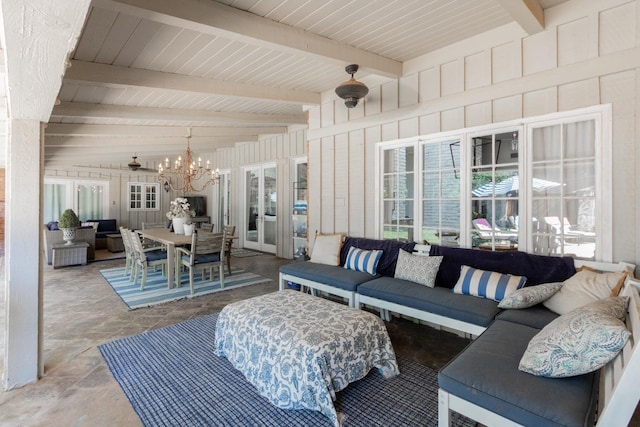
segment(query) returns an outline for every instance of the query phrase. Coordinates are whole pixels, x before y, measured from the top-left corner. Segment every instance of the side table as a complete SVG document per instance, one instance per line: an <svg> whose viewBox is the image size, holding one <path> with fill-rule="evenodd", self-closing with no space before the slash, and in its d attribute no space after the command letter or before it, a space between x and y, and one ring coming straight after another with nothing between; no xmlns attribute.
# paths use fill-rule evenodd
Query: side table
<svg viewBox="0 0 640 427"><path fill-rule="evenodd" d="M89 247L89 243L85 242L75 242L71 244L60 243L52 245L52 264L54 269L62 266L79 265L87 265L87 248Z"/></svg>
<svg viewBox="0 0 640 427"><path fill-rule="evenodd" d="M107 237L107 248L109 252L121 252L125 250L121 234L109 234L105 237Z"/></svg>

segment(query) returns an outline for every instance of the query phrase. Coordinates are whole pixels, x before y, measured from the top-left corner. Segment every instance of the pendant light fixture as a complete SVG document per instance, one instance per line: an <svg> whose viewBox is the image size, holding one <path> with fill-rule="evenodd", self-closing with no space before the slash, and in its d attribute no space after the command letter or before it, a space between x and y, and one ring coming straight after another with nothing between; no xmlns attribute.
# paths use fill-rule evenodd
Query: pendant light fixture
<svg viewBox="0 0 640 427"><path fill-rule="evenodd" d="M359 66L356 64L352 64L345 68L346 72L351 75L350 79L340 84L335 90L336 94L341 98L345 100L345 104L347 108L354 108L360 99L367 95L369 90L366 85L354 79L354 75L358 70Z"/></svg>

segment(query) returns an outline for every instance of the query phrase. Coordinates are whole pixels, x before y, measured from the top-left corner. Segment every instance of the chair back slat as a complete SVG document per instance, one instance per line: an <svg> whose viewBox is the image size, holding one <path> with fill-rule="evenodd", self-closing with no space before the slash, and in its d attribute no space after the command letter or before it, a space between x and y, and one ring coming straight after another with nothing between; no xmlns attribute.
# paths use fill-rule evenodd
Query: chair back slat
<svg viewBox="0 0 640 427"><path fill-rule="evenodd" d="M195 233L196 239L195 247L192 251L197 255L203 255L210 254L221 253L221 257L223 257L225 238L225 233L212 233L199 231Z"/></svg>

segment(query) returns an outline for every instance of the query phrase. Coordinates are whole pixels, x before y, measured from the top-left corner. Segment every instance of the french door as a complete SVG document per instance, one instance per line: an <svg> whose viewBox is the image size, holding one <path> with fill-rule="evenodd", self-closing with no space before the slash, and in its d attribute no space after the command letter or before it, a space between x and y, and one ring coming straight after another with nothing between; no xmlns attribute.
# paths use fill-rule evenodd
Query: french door
<svg viewBox="0 0 640 427"><path fill-rule="evenodd" d="M277 217L276 178L276 163L269 163L246 168L244 173L245 185L245 206L244 210L245 218L244 247L270 253L276 253L276 221Z"/></svg>
<svg viewBox="0 0 640 427"><path fill-rule="evenodd" d="M230 224L231 188L231 175L230 171L220 171L220 180L218 188L218 208L217 217L214 222L218 226L217 229L222 231L222 227Z"/></svg>

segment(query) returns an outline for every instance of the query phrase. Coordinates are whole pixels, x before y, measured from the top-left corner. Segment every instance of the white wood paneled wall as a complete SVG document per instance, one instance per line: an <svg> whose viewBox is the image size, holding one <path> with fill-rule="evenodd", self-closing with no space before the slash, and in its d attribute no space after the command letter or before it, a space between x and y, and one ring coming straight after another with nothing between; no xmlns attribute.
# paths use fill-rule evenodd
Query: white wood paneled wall
<svg viewBox="0 0 640 427"><path fill-rule="evenodd" d="M574 0L546 10L546 30L528 37L518 26L510 24L404 63L404 77L369 87L371 92L356 108L349 110L330 92L324 94L322 105L309 111L309 230L325 233L340 232L355 236L375 237L375 146L377 142L447 131L607 103L613 105L613 191L614 215L613 236L614 260L640 263L640 128L637 118L640 102L640 0Z"/></svg>

